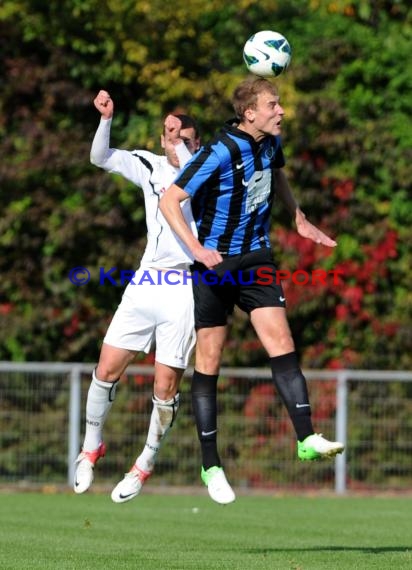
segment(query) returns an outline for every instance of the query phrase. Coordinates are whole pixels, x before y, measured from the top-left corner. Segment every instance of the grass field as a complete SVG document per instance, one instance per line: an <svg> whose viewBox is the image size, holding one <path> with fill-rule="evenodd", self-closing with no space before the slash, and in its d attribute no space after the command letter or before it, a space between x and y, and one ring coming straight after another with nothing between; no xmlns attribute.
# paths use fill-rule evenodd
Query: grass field
<svg viewBox="0 0 412 570"><path fill-rule="evenodd" d="M0 498L0 569L5 570L30 570L35 569L72 570L173 570L248 570L269 569L273 570L412 569L412 498L334 498L298 496L290 497L262 497L240 496L234 504L224 507L215 504L206 496L144 494L129 503L114 505L107 494L87 494L79 496L73 494L1 493Z"/></svg>

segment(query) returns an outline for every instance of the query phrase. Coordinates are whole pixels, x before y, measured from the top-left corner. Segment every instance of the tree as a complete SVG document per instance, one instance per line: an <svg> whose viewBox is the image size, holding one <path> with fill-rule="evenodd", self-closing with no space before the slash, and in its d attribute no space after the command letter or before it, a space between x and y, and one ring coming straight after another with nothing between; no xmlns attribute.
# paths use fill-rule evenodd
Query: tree
<svg viewBox="0 0 412 570"><path fill-rule="evenodd" d="M121 147L157 149L162 116L178 107L198 117L206 140L231 113L230 96L234 85L245 76L241 47L252 32L264 28L282 31L294 49L291 67L278 83L286 115L284 138L288 172L303 208L314 221L338 237L339 246L330 254L299 238L282 211L275 213L273 235L284 269L338 269L344 272L338 284L305 287L286 284L292 327L306 366L411 367L410 227L411 221L411 136L408 126L411 109L410 17L406 2L381 0L352 3L347 0L279 3L267 0L243 0L236 5L217 0L206 3L195 0L170 2L123 0L67 0L55 3L4 0L0 7L0 40L3 57L0 66L0 152L5 159L0 163L0 267L2 276L0 358L18 360L96 360L99 343L122 292L118 271L113 274L119 286L99 285L99 268L134 269L144 246L145 232L143 205L139 192L119 178L109 176L90 165L88 155L98 119L92 105L93 96L102 86L111 92L116 103L112 143ZM226 353L226 363L262 365L267 359L255 346L255 337L245 318L237 314ZM67 277L71 267L86 266L91 272L90 284L76 288Z"/></svg>

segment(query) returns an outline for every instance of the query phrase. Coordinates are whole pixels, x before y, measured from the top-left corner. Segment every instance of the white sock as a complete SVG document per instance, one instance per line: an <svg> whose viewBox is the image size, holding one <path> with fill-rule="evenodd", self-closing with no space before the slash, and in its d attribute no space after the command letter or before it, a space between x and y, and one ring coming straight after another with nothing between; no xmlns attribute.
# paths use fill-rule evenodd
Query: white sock
<svg viewBox="0 0 412 570"><path fill-rule="evenodd" d="M177 413L179 405L179 393L174 398L165 401L158 399L155 395L153 398L153 408L151 416L147 438L144 449L135 462L141 470L149 472L153 471L156 456L160 448L162 440L163 440L173 423Z"/></svg>
<svg viewBox="0 0 412 570"><path fill-rule="evenodd" d="M107 416L110 410L115 396L117 381L113 382L107 382L98 380L94 370L92 375L92 379L88 393L86 407L86 431L83 446L83 450L88 451L92 451L96 450L102 441L102 431Z"/></svg>

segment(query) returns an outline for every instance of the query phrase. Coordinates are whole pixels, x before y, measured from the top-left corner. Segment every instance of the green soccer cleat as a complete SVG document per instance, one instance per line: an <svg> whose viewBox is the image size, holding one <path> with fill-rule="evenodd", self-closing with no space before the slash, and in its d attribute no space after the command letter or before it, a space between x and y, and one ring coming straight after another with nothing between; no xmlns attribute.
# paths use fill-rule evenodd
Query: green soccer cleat
<svg viewBox="0 0 412 570"><path fill-rule="evenodd" d="M324 438L322 434L313 434L304 439L303 441L297 441L297 451L299 459L312 461L324 458L332 458L344 451L344 445L339 442L331 442Z"/></svg>
<svg viewBox="0 0 412 570"><path fill-rule="evenodd" d="M202 466L201 474L201 478L205 485L207 486L209 495L214 501L220 504L229 504L235 500L235 494L227 480L222 467L213 466L206 470Z"/></svg>

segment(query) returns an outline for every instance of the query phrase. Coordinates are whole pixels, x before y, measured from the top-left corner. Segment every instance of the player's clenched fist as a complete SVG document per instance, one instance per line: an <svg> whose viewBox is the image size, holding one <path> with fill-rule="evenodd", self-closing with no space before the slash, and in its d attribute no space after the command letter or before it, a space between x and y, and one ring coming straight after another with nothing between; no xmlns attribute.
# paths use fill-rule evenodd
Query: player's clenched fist
<svg viewBox="0 0 412 570"><path fill-rule="evenodd" d="M113 116L114 108L114 104L108 92L104 90L100 90L95 99L94 100L94 104L96 108L101 114L105 119L109 119Z"/></svg>
<svg viewBox="0 0 412 570"><path fill-rule="evenodd" d="M169 142L173 144L177 144L182 141L180 138L181 120L177 117L173 115L168 115L164 122L164 133L165 139Z"/></svg>

